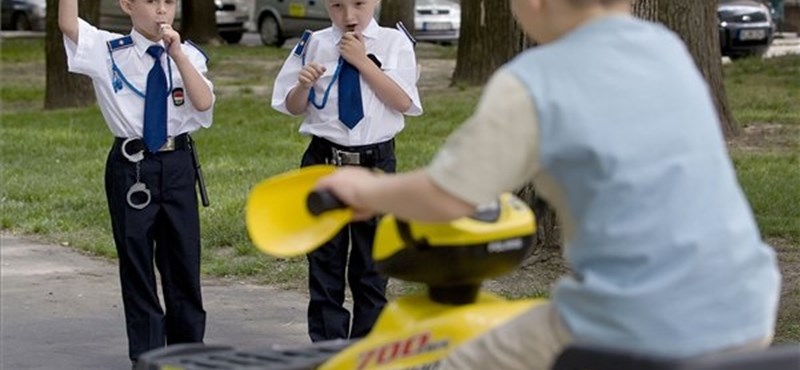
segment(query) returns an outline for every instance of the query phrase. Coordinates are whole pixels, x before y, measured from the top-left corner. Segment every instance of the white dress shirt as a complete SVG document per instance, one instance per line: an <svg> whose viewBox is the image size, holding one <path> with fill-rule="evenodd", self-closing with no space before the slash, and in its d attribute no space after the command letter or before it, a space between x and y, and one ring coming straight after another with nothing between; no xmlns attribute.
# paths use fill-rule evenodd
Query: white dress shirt
<svg viewBox="0 0 800 370"><path fill-rule="evenodd" d="M356 146L380 143L391 139L404 128L404 114L414 116L422 114L422 108L416 84L417 78L417 67L413 44L404 33L396 29L380 27L373 19L362 33L367 53L375 56L381 64L381 68L408 96L413 103L407 112L399 112L385 105L362 77L360 84L365 117L353 129L349 129L338 119L338 84L333 79L340 56L338 46L343 34L341 30L334 26L315 32L306 45L305 57L298 56L293 51L287 59L277 77L273 88L272 107L280 112L291 114L286 107L286 99L289 93L298 83L298 76L305 63L315 62L325 67L326 71L313 87L318 105L323 102L326 91L330 85L329 97L324 107L319 110L310 102L299 130L302 134L318 136L344 146Z"/></svg>
<svg viewBox="0 0 800 370"><path fill-rule="evenodd" d="M130 35L133 41L132 46L116 49L110 52L106 42L124 37L124 35L101 30L80 19L79 24L79 35L77 44L65 36L64 41L69 71L89 76L92 80L100 109L110 130L114 136L123 138L142 137L144 109L144 98L126 84L122 84L121 90L115 91L112 57L124 78L140 92L145 93L147 76L154 63L153 57L146 53L148 47L155 44L164 46L163 42L154 43L133 29ZM171 89L168 104L168 137L196 131L201 127L209 127L212 123L213 107L203 112L196 110L192 104L176 65L166 52L161 55L161 62L169 84L171 71ZM213 93L213 85L205 76L207 58L204 53L191 44L182 44L182 49L194 67L198 70ZM176 89L183 89L184 96L182 105L175 93Z"/></svg>

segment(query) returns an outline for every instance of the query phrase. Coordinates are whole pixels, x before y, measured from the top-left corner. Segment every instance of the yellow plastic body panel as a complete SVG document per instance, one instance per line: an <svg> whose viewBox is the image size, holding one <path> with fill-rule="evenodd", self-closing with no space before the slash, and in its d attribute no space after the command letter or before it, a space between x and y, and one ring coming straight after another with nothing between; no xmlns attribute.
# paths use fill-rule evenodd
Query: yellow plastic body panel
<svg viewBox="0 0 800 370"><path fill-rule="evenodd" d="M319 165L291 171L265 180L255 186L250 192L246 206L246 225L251 239L256 247L265 253L279 257L288 257L306 254L329 240L352 219L352 210L349 208L327 211L315 217L307 209L306 200L320 178L333 173L337 168L333 166Z"/></svg>
<svg viewBox="0 0 800 370"><path fill-rule="evenodd" d="M485 222L466 217L460 218L448 223L432 223L410 222L410 230L414 240L426 240L430 247L457 247L484 244L533 234L536 229L535 217L528 206L510 193L506 193L500 196L501 211L497 222ZM397 224L393 215L386 215L381 219L376 233L373 258L378 261L385 260L407 246L402 239L397 229Z"/></svg>
<svg viewBox="0 0 800 370"><path fill-rule="evenodd" d="M442 305L430 301L424 293L404 297L388 303L369 335L350 346L325 363L320 370L357 370L420 369L431 368L457 346L482 334L491 329L508 321L536 305L541 303L545 300L521 300L509 301L482 291L475 303L461 306Z"/></svg>

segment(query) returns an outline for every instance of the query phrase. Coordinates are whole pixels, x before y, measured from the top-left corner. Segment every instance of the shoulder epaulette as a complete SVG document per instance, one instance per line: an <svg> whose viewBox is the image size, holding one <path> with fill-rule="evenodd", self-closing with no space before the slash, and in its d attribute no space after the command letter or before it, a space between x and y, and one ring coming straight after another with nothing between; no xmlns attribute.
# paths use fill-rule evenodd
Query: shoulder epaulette
<svg viewBox="0 0 800 370"><path fill-rule="evenodd" d="M413 46L416 46L417 42L417 41L408 30L401 21L397 21L396 28L405 34L410 41L411 41Z"/></svg>
<svg viewBox="0 0 800 370"><path fill-rule="evenodd" d="M298 43L295 47L293 52L294 56L303 57L305 53L307 44L312 36L312 31L307 29L303 33Z"/></svg>
<svg viewBox="0 0 800 370"><path fill-rule="evenodd" d="M134 45L134 41L130 35L125 36L107 41L107 45L110 52L130 47Z"/></svg>
<svg viewBox="0 0 800 370"><path fill-rule="evenodd" d="M204 56L206 60L206 63L207 65L210 60L210 59L206 53L196 44L190 40L185 40L184 43L191 46L196 49Z"/></svg>

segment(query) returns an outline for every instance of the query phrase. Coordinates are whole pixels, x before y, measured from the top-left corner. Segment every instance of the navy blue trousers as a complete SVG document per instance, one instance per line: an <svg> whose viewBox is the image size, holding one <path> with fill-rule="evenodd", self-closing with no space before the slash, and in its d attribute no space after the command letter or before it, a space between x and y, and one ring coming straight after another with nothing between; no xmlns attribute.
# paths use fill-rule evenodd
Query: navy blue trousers
<svg viewBox="0 0 800 370"><path fill-rule="evenodd" d="M372 259L372 249L377 223L377 218L364 222L351 223L324 245L307 255L309 266L309 282L310 300L308 308L308 318L309 336L313 342L337 339L358 338L368 334L386 303L385 292L388 279L379 274ZM365 146L348 148L336 146L340 149L362 153L362 166L381 169L385 172L395 172L396 162L394 154L394 142L390 141L379 146ZM304 154L301 167L329 163L331 159L331 143L315 137ZM353 299L352 324L350 312L344 307L346 282L349 285Z"/></svg>
<svg viewBox="0 0 800 370"><path fill-rule="evenodd" d="M106 164L105 183L113 233L119 261L119 271L129 347L129 358L136 359L144 352L170 344L203 341L206 317L202 303L200 281L200 235L197 197L195 187L196 175L190 150L185 149L146 155L140 163L140 179L151 192L151 202L145 209L137 210L127 204L127 192L136 179L136 165L122 156L118 139L110 152ZM154 266L154 261L160 275L165 307L162 309L158 296Z"/></svg>

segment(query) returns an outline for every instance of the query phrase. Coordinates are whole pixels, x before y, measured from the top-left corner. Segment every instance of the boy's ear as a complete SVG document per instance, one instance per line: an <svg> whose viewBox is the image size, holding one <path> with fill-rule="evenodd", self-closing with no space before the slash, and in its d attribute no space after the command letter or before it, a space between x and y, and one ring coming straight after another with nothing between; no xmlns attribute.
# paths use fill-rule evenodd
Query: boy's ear
<svg viewBox="0 0 800 370"><path fill-rule="evenodd" d="M132 10L131 9L132 6L131 1L133 0L119 0L119 5L122 10L127 14L130 15Z"/></svg>

